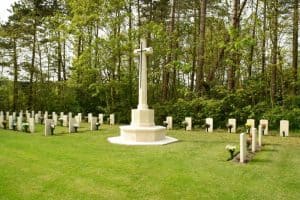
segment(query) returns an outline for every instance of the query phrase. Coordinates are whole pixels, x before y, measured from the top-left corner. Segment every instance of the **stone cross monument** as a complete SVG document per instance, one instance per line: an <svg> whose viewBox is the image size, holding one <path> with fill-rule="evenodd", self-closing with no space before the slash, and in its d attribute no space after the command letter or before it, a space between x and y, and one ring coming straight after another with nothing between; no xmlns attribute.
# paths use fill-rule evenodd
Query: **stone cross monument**
<svg viewBox="0 0 300 200"><path fill-rule="evenodd" d="M177 141L177 139L165 136L165 127L161 126L155 126L154 119L154 110L148 108L147 99L147 55L152 54L153 51L151 47L147 47L146 41L145 39L141 39L140 45L139 49L134 50L134 54L140 57L139 66L139 93L138 104L137 109L133 109L131 112L131 124L126 126L121 126L120 129L121 134L117 137L108 138L109 142L114 143L128 145L161 145L166 144Z"/></svg>

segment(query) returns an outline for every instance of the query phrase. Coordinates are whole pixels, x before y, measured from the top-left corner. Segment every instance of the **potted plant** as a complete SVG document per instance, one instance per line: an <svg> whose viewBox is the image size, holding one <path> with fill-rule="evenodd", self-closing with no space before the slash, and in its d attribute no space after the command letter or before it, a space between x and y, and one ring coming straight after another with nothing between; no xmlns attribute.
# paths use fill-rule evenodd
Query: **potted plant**
<svg viewBox="0 0 300 200"><path fill-rule="evenodd" d="M236 146L234 145L228 145L230 144L226 145L225 149L230 153L230 158L227 160L232 160L234 157L234 153L236 149Z"/></svg>
<svg viewBox="0 0 300 200"><path fill-rule="evenodd" d="M7 129L7 121L5 119L2 123L4 129Z"/></svg>
<svg viewBox="0 0 300 200"><path fill-rule="evenodd" d="M22 123L22 127L24 131L24 132L28 132L29 124L30 123L24 122Z"/></svg>
<svg viewBox="0 0 300 200"><path fill-rule="evenodd" d="M55 125L56 124L52 123L50 125L51 135L54 135Z"/></svg>
<svg viewBox="0 0 300 200"><path fill-rule="evenodd" d="M230 134L233 127L233 125L231 124L227 124L226 126L228 130L229 128L229 132Z"/></svg>

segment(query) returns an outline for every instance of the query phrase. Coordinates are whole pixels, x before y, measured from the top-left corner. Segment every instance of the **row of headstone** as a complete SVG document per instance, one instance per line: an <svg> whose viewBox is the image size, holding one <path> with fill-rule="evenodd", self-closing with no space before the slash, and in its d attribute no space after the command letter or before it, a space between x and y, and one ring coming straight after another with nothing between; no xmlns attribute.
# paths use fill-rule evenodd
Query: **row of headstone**
<svg viewBox="0 0 300 200"><path fill-rule="evenodd" d="M257 129L255 128L251 128L251 152L254 153L259 149L261 149L263 144L262 142L263 134L262 130L261 125L259 125L258 138L257 135ZM247 134L245 133L241 133L240 136L240 162L243 163L247 162L247 156L248 152L247 145Z"/></svg>
<svg viewBox="0 0 300 200"><path fill-rule="evenodd" d="M97 120L99 124L103 124L104 122L104 114L100 113L98 116L98 120L96 117L96 122ZM109 123L110 125L114 125L115 123L115 114L110 114L109 119ZM93 118L94 118L92 113L88 113L88 123L91 123Z"/></svg>

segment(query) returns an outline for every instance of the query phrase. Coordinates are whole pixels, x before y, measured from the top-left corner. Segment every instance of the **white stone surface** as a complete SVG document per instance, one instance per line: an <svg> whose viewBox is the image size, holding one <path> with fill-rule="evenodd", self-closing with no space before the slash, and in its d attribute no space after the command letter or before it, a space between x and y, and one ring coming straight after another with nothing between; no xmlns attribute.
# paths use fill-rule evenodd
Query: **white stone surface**
<svg viewBox="0 0 300 200"><path fill-rule="evenodd" d="M66 127L68 126L68 116L67 115L63 115L62 120L63 118L63 126Z"/></svg>
<svg viewBox="0 0 300 200"><path fill-rule="evenodd" d="M52 116L53 122L56 127L58 123L58 117L56 113L54 112L53 111Z"/></svg>
<svg viewBox="0 0 300 200"><path fill-rule="evenodd" d="M240 136L240 161L241 163L245 163L246 161L247 150L246 147L247 146L246 139L246 135L245 133L241 133Z"/></svg>
<svg viewBox="0 0 300 200"><path fill-rule="evenodd" d="M92 131L97 130L96 124L97 122L97 118L96 117L92 117L90 121L90 130Z"/></svg>
<svg viewBox="0 0 300 200"><path fill-rule="evenodd" d="M16 120L16 112L13 112L12 114L13 120Z"/></svg>
<svg viewBox="0 0 300 200"><path fill-rule="evenodd" d="M92 113L88 113L88 123L90 123L93 116Z"/></svg>
<svg viewBox="0 0 300 200"><path fill-rule="evenodd" d="M73 118L72 112L69 112L68 115L68 120L72 118Z"/></svg>
<svg viewBox="0 0 300 200"><path fill-rule="evenodd" d="M74 118L70 118L69 121L69 133L74 133L75 131L75 124L77 124L75 119Z"/></svg>
<svg viewBox="0 0 300 200"><path fill-rule="evenodd" d="M4 118L3 112L1 115L0 113L0 127L3 128L4 128L2 122L3 124Z"/></svg>
<svg viewBox="0 0 300 200"><path fill-rule="evenodd" d="M209 132L213 132L213 118L206 118L205 121L205 123L210 125L207 131Z"/></svg>
<svg viewBox="0 0 300 200"><path fill-rule="evenodd" d="M22 117L20 116L18 117L17 118L17 129L18 131L22 131Z"/></svg>
<svg viewBox="0 0 300 200"><path fill-rule="evenodd" d="M8 127L11 131L13 128L13 124L14 122L13 117L11 114L8 118Z"/></svg>
<svg viewBox="0 0 300 200"><path fill-rule="evenodd" d="M236 119L232 118L230 119L228 119L228 124L232 125L231 132L232 133L236 133ZM228 131L229 132L230 132L229 128Z"/></svg>
<svg viewBox="0 0 300 200"><path fill-rule="evenodd" d="M262 119L260 121L260 125L265 124L266 126L267 127L263 130L261 131L263 131L263 135L268 135L268 120Z"/></svg>
<svg viewBox="0 0 300 200"><path fill-rule="evenodd" d="M246 123L251 125L251 128L255 128L255 120L253 119L247 119L247 122Z"/></svg>
<svg viewBox="0 0 300 200"><path fill-rule="evenodd" d="M253 153L256 152L257 138L257 129L256 128L252 128L251 133L252 137L252 141L251 146L252 144L251 148L252 147L251 149Z"/></svg>
<svg viewBox="0 0 300 200"><path fill-rule="evenodd" d="M289 136L289 121L287 120L280 120L280 136L287 136L285 137Z"/></svg>
<svg viewBox="0 0 300 200"><path fill-rule="evenodd" d="M78 118L78 123L81 123L82 121L82 113L79 113L77 114Z"/></svg>
<svg viewBox="0 0 300 200"><path fill-rule="evenodd" d="M35 119L35 123L38 124L39 122L39 115L37 114L35 114L35 118L33 119Z"/></svg>
<svg viewBox="0 0 300 200"><path fill-rule="evenodd" d="M98 116L99 122L102 126L104 119L103 121L104 117L104 116L101 112Z"/></svg>
<svg viewBox="0 0 300 200"><path fill-rule="evenodd" d="M58 117L62 119L64 115L64 112L60 112L60 117Z"/></svg>
<svg viewBox="0 0 300 200"><path fill-rule="evenodd" d="M51 135L51 126L52 120L51 119L47 119L45 120L44 135L46 136Z"/></svg>
<svg viewBox="0 0 300 200"><path fill-rule="evenodd" d="M166 126L167 130L171 130L173 127L173 120L172 116L167 116L166 119L167 120L163 122L167 124L167 128Z"/></svg>
<svg viewBox="0 0 300 200"><path fill-rule="evenodd" d="M137 109L133 109L131 113L131 124L128 126L120 126L120 136L108 138L108 141L112 143L127 145L159 145L166 144L177 141L177 139L168 137L165 136L165 127L159 126L155 126L154 119L154 110L149 110L147 102L147 54L152 53L152 48L147 48L146 41L145 39L141 39L140 48L134 51L135 55L140 55L139 74L139 98L138 105Z"/></svg>
<svg viewBox="0 0 300 200"><path fill-rule="evenodd" d="M110 120L109 118L110 124L110 125L114 125L115 123L115 114L110 114Z"/></svg>
<svg viewBox="0 0 300 200"><path fill-rule="evenodd" d="M262 138L263 134L262 133L262 128L260 124L258 127L258 146L261 147L262 147Z"/></svg>
<svg viewBox="0 0 300 200"><path fill-rule="evenodd" d="M34 118L29 118L28 122L29 126L29 131L30 133L34 133L35 131L35 123Z"/></svg>
<svg viewBox="0 0 300 200"><path fill-rule="evenodd" d="M185 117L185 122L187 123L186 130L187 131L191 131L192 129L192 117Z"/></svg>

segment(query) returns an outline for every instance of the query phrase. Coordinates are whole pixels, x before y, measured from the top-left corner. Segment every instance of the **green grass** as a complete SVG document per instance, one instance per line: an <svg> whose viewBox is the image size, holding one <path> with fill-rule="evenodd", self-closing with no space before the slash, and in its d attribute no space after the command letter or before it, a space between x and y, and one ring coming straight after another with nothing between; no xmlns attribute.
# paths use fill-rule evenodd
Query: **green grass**
<svg viewBox="0 0 300 200"><path fill-rule="evenodd" d="M247 164L241 164L225 160L230 156L225 149L226 144L239 144L239 134L229 134L219 131L210 135L199 131L186 132L181 130L167 131L168 135L178 138L179 142L163 146L128 146L114 145L107 142L107 137L119 135L118 126L111 127L107 126L101 127L101 131L89 132L86 125L78 134L67 134L67 128L56 127L57 135L47 137L43 136L42 126L37 126L37 133L31 134L20 133L0 129L0 199L10 199L14 200L21 199L53 199L57 200L66 199L184 199L286 199L300 199L300 137L292 137L284 138L273 136L264 137L265 146L262 151L257 153L252 161Z"/></svg>

